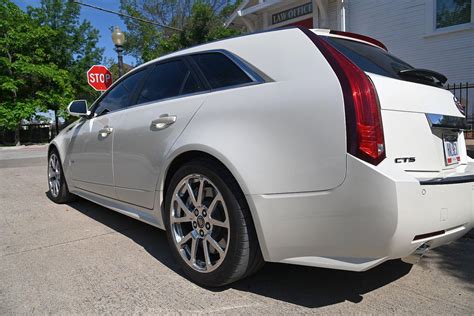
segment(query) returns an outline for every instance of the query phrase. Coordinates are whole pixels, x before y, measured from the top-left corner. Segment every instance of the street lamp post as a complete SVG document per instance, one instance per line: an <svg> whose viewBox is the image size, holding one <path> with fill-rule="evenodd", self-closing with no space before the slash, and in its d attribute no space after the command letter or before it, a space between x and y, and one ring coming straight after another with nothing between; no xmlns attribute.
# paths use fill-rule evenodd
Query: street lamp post
<svg viewBox="0 0 474 316"><path fill-rule="evenodd" d="M123 55L122 57L123 49L123 45L125 42L125 36L118 26L115 26L112 35L112 40L116 48L116 49L118 56L118 67L119 76L120 78L123 74Z"/></svg>

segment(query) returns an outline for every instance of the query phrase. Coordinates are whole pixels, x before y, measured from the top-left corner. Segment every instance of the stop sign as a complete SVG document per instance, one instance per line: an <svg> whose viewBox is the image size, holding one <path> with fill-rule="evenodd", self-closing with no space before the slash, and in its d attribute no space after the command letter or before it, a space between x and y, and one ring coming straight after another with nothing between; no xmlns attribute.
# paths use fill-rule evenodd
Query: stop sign
<svg viewBox="0 0 474 316"><path fill-rule="evenodd" d="M111 72L107 69L107 67L100 65L94 65L88 70L87 75L88 84L93 87L96 91L103 91L107 90L110 85L112 84L113 80Z"/></svg>

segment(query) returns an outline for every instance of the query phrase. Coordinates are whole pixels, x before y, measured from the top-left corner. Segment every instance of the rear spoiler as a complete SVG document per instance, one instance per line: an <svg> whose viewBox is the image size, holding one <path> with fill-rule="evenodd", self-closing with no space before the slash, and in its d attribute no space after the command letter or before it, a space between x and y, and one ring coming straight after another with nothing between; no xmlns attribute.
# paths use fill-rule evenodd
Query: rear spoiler
<svg viewBox="0 0 474 316"><path fill-rule="evenodd" d="M466 121L464 117L459 117L451 116L436 114L427 113L426 116L431 127L444 129L459 130L466 130L467 126Z"/></svg>
<svg viewBox="0 0 474 316"><path fill-rule="evenodd" d="M332 34L339 35L364 41L372 44L379 47L388 52L388 50L386 46L381 42L375 39L368 36L363 35L355 33L342 31L332 30L330 30L329 34Z"/></svg>

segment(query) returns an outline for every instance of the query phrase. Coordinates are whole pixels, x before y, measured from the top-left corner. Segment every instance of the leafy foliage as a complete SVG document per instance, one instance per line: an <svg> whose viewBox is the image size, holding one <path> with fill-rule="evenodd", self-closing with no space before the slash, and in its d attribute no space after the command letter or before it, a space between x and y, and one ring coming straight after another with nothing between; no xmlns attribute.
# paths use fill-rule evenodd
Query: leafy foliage
<svg viewBox="0 0 474 316"><path fill-rule="evenodd" d="M180 49L239 34L239 32L224 27L224 21L234 10L240 1L222 0L137 0L121 0L121 10L130 15L146 19L183 30L182 32L171 30L125 18L123 18L128 30L125 48L127 52L135 57L140 61L147 61L160 56Z"/></svg>
<svg viewBox="0 0 474 316"><path fill-rule="evenodd" d="M90 22L86 20L80 22L80 6L70 1L58 0L41 0L41 5L37 8L28 7L28 14L38 23L43 26L48 26L56 32L56 36L51 39L52 45L51 54L51 58L60 69L67 69L71 76L76 98L88 99L90 101L94 100L99 94L87 84L86 75L87 70L93 65L101 62L103 52L103 48L97 48L97 44L99 39L99 33L97 29L93 28Z"/></svg>
<svg viewBox="0 0 474 316"><path fill-rule="evenodd" d="M29 7L27 14L9 0L0 0L0 128L7 129L18 129L21 120L28 120L38 111L56 110L62 115L67 105L74 98L94 99L98 94L87 85L85 74L87 70L92 64L99 63L102 57L102 50L96 47L99 35L88 21L79 22L79 7L75 4L61 0L42 0L40 7L36 8Z"/></svg>
<svg viewBox="0 0 474 316"><path fill-rule="evenodd" d="M471 12L472 0L437 0L436 28L440 28L452 26L460 24L469 23L471 19Z"/></svg>
<svg viewBox="0 0 474 316"><path fill-rule="evenodd" d="M66 104L73 97L73 90L70 77L67 71L58 67L52 57L50 49L53 45L52 40L58 34L48 26L40 26L14 4L6 0L0 0L0 59L0 126L9 129L17 128L22 119L28 119L37 111L53 108L58 104Z"/></svg>
<svg viewBox="0 0 474 316"><path fill-rule="evenodd" d="M119 71L118 67L117 60L113 58L104 58L103 65L105 65L109 70L112 74L112 78L116 79L119 78ZM125 74L129 72L129 71L133 69L133 66L125 63L123 65L123 74Z"/></svg>

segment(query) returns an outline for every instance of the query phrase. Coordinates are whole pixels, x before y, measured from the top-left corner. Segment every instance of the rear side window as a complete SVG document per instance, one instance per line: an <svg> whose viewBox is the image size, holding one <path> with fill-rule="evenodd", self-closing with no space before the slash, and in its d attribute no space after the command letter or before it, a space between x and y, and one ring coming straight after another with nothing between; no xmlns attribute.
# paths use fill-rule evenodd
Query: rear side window
<svg viewBox="0 0 474 316"><path fill-rule="evenodd" d="M216 89L251 83L253 82L251 78L231 60L223 54L219 53L205 53L191 56L203 73L210 85L212 89Z"/></svg>
<svg viewBox="0 0 474 316"><path fill-rule="evenodd" d="M402 79L398 74L399 71L414 68L407 63L379 48L368 44L339 38L323 36L323 38L331 44L348 58L360 68L365 71L381 75L398 79Z"/></svg>
<svg viewBox="0 0 474 316"><path fill-rule="evenodd" d="M130 75L125 78L109 91L97 105L94 112L96 117L107 113L122 109L129 106L130 97L137 85L142 79L147 71L142 70Z"/></svg>
<svg viewBox="0 0 474 316"><path fill-rule="evenodd" d="M203 90L202 87L193 75L183 60L176 60L157 65L151 72L144 85L137 101L138 104L179 96L180 95L194 93Z"/></svg>

